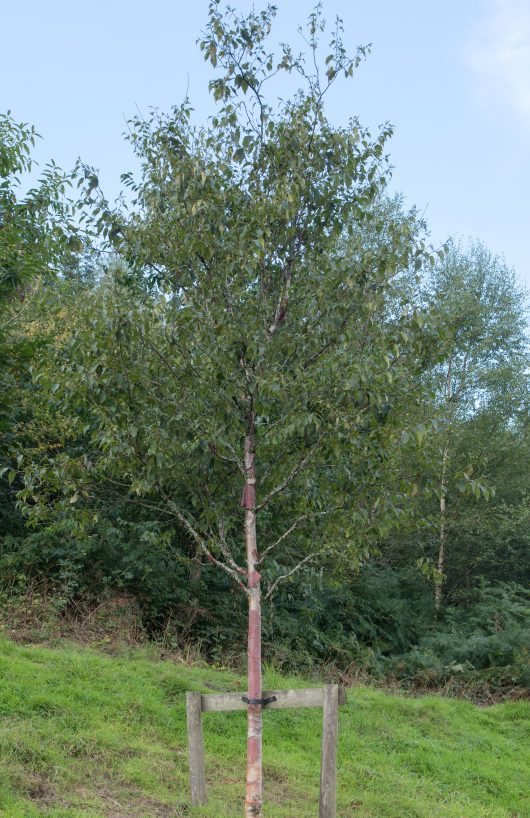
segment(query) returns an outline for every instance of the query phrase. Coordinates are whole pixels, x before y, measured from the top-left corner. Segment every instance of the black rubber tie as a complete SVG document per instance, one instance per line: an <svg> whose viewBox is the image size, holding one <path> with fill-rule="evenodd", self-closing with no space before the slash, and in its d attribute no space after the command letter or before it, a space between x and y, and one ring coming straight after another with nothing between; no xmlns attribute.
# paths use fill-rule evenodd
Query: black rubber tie
<svg viewBox="0 0 530 818"><path fill-rule="evenodd" d="M250 705L258 705L265 706L275 701L277 701L277 697L274 695L267 698L261 699L249 698L246 696L242 696L242 701Z"/></svg>

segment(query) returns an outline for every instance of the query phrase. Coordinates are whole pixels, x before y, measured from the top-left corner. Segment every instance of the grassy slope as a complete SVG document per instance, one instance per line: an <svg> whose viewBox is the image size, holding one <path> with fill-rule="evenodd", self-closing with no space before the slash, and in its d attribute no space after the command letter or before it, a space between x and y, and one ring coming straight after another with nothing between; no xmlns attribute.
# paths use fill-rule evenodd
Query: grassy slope
<svg viewBox="0 0 530 818"><path fill-rule="evenodd" d="M157 661L143 650L112 658L86 650L21 647L0 639L0 815L9 818L111 818L145 817L230 818L240 816L244 758L245 713L205 715L205 737L210 800L208 808L192 810L188 807L184 690L243 690L244 680L229 672ZM466 702L433 697L409 699L359 687L349 692L349 702L340 715L338 815L342 818L522 818L530 815L530 704L512 702L481 710ZM320 748L320 711L269 711L265 717L264 755L265 759L267 818L310 818L318 815L318 779ZM266 687L304 687L303 681L267 674Z"/></svg>

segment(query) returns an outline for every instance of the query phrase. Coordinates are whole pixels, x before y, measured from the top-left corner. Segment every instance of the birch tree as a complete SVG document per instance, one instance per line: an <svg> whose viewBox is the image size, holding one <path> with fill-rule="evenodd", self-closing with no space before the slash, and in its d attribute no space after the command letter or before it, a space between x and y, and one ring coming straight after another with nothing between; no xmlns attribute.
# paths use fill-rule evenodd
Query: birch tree
<svg viewBox="0 0 530 818"><path fill-rule="evenodd" d="M308 563L329 560L357 565L405 513L410 486L399 479L398 463L405 406L416 393L422 368L423 314L397 286L400 274L431 261L415 214L397 215L379 205L389 173L384 151L392 128L385 126L373 136L354 116L345 126L332 125L325 114L326 95L338 80L351 78L367 49L347 55L339 20L332 31L329 53L322 55L319 43L326 27L318 10L310 16L301 55L285 44L275 51L268 45L275 7L241 16L212 2L200 47L216 73L209 86L219 110L203 127L195 127L189 100L165 114L133 118L128 137L141 163L140 175L124 174L130 206L113 210L100 191L95 171L84 167L86 213L114 254L113 264L79 314L74 331L61 344L48 378L65 411L79 418L79 433L89 436L91 451L75 459L57 456L26 477L31 501L53 493L69 473L64 505L90 504L94 476L171 521L187 536L197 562L207 562L229 576L248 604L248 729L245 816L262 815L261 602ZM276 93L296 77L302 86L289 100L272 103Z"/></svg>
<svg viewBox="0 0 530 818"><path fill-rule="evenodd" d="M480 244L476 243L465 249L452 241L442 262L436 266L429 284L429 297L441 328L441 362L431 371L431 383L436 399L436 412L439 422L439 434L431 437L433 466L438 469L438 495L439 506L436 568L437 572L434 590L435 612L441 607L449 535L457 510L468 488L479 500L492 486L491 464L487 455L488 443L520 414L527 394L528 345L526 336L525 299L512 270ZM452 531L458 540L458 531Z"/></svg>

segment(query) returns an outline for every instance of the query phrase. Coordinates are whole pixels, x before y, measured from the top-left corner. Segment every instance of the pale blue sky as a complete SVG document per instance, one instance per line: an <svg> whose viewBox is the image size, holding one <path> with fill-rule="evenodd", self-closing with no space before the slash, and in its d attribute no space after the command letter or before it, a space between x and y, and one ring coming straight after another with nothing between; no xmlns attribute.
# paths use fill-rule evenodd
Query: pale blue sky
<svg viewBox="0 0 530 818"><path fill-rule="evenodd" d="M330 21L337 13L344 19L349 46L373 42L373 53L350 84L342 85L340 93L330 98L329 116L338 122L357 114L363 123L375 127L388 119L396 128L390 149L394 170L393 189L405 193L408 202L424 210L436 243L452 235L478 237L515 267L521 279L530 286L530 209L527 198L530 185L530 0L324 0L324 11ZM104 187L112 197L119 191L119 174L133 167L130 150L122 138L126 117L155 105L163 110L183 99L187 85L199 119L204 119L213 109L207 91L208 71L195 43L207 16L208 1L154 0L90 0L24 0L2 4L0 46L0 110L11 109L17 119L34 123L44 139L37 152L40 160L53 157L63 168L72 166L77 156L99 168ZM297 22L304 21L313 6L312 0L279 0L275 40L295 42ZM252 5L244 0L231 0L236 8L247 9Z"/></svg>

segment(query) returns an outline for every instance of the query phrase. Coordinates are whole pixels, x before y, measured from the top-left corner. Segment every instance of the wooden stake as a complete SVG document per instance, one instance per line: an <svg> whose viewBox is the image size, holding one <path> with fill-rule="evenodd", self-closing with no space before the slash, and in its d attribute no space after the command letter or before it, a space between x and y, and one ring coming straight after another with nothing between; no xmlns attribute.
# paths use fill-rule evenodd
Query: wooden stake
<svg viewBox="0 0 530 818"><path fill-rule="evenodd" d="M336 818L336 764L338 725L338 706L346 704L346 691L337 685L328 685L323 688L264 691L261 698L276 697L276 701L270 703L265 707L273 709L303 707L323 707L323 729L320 786L320 818ZM217 712L246 710L249 705L242 701L243 693L205 694L186 692L189 761L189 774L192 806L207 804L206 791L204 749L202 727L202 712ZM261 802L254 805L261 809ZM249 815L257 815L254 811Z"/></svg>
<svg viewBox="0 0 530 818"><path fill-rule="evenodd" d="M273 690L265 690L262 694L262 698L276 697L276 701L271 702L266 706L266 710L314 707L324 707L325 688L307 688L305 689ZM249 696L247 691L235 693L209 694L202 694L202 712L246 711L248 706L242 699L243 695ZM344 688L339 687L339 706L346 704L346 693Z"/></svg>
<svg viewBox="0 0 530 818"><path fill-rule="evenodd" d="M336 818L336 763L338 728L339 685L326 685L324 692L322 749L321 762L320 791L320 809L319 814L320 818Z"/></svg>
<svg viewBox="0 0 530 818"><path fill-rule="evenodd" d="M186 699L188 744L189 764L189 776L192 806L205 805L207 801L206 794L205 765L202 725L202 698L200 693L194 692L186 692Z"/></svg>

